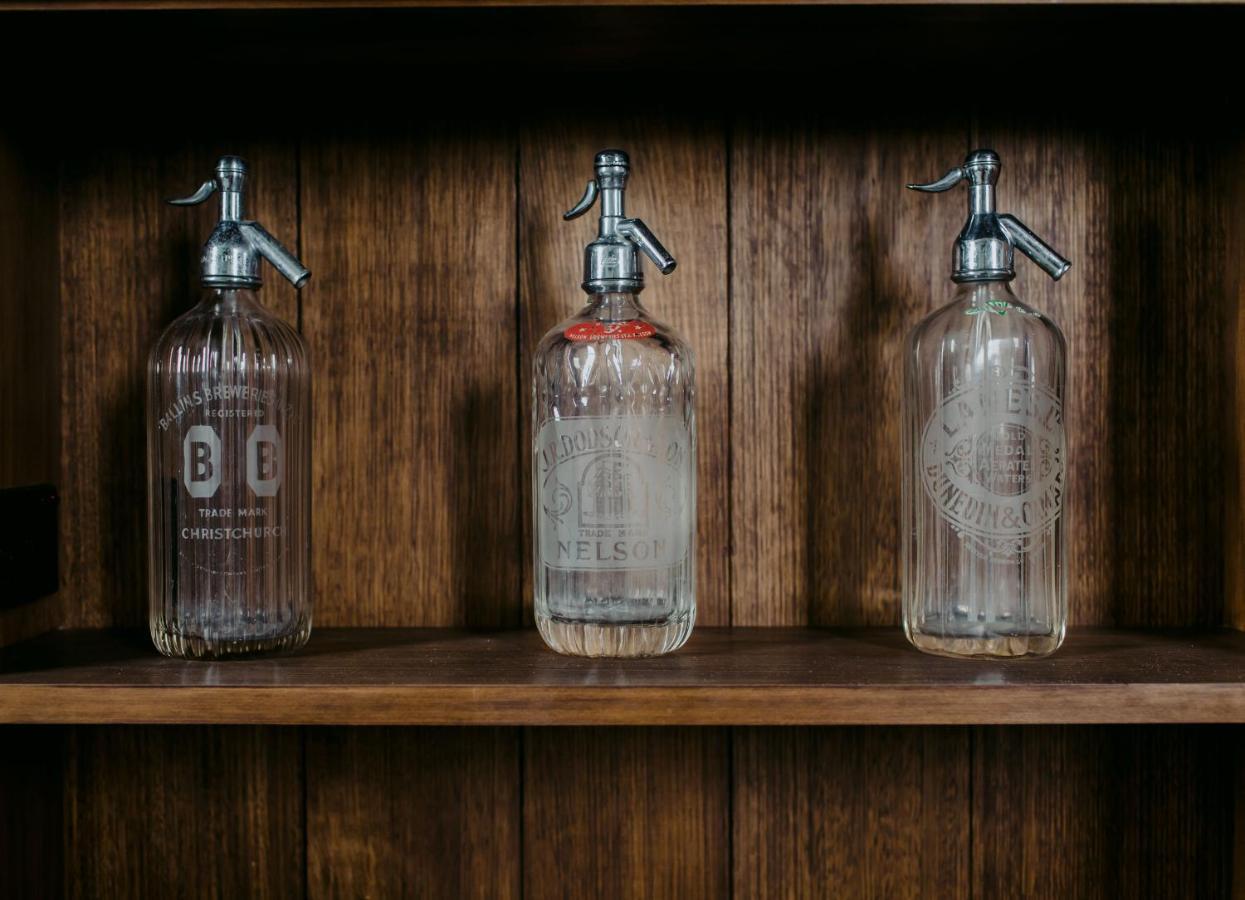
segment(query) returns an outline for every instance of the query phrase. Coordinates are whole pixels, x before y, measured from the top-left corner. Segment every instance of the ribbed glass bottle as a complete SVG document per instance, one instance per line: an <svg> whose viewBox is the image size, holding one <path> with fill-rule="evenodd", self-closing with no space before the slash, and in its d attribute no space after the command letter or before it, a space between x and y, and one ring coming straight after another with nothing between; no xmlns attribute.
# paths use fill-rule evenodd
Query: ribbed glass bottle
<svg viewBox="0 0 1245 900"><path fill-rule="evenodd" d="M998 657L1039 656L1054 652L1064 639L1067 616L1064 505L1066 458L1063 411L1066 370L1066 341L1054 322L1017 299L1005 280L961 284L952 302L917 325L910 337L906 361L904 406L903 607L905 633L917 648L940 655Z"/></svg>
<svg viewBox="0 0 1245 900"><path fill-rule="evenodd" d="M558 652L587 656L632 657L657 655L676 649L688 639L695 621L695 523L696 519L694 373L692 349L670 329L650 318L633 292L597 293L583 311L545 335L534 357L533 436L535 618L544 640Z"/></svg>
<svg viewBox="0 0 1245 900"><path fill-rule="evenodd" d="M151 352L148 377L149 549L150 631L158 650L173 657L212 658L296 649L307 641L311 626L310 529L310 375L305 345L296 331L263 308L251 290L215 289L167 329Z"/></svg>

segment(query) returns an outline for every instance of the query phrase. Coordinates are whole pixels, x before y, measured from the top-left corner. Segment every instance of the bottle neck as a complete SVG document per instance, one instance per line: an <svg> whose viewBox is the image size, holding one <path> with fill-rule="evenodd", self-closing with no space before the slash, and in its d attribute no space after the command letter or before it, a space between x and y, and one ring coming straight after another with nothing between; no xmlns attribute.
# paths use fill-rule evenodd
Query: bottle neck
<svg viewBox="0 0 1245 900"><path fill-rule="evenodd" d="M264 310L255 291L251 289L241 288L208 288L205 292L199 306L206 308L216 314L231 315L238 314L259 313Z"/></svg>
<svg viewBox="0 0 1245 900"><path fill-rule="evenodd" d="M647 312L640 302L638 294L633 292L606 292L591 295L584 315L603 321L624 321L647 316Z"/></svg>
<svg viewBox="0 0 1245 900"><path fill-rule="evenodd" d="M1017 302L1018 298L1012 289L1010 280L994 280L957 283L953 302L970 306L988 308L992 301L996 304L1000 301L1011 303Z"/></svg>

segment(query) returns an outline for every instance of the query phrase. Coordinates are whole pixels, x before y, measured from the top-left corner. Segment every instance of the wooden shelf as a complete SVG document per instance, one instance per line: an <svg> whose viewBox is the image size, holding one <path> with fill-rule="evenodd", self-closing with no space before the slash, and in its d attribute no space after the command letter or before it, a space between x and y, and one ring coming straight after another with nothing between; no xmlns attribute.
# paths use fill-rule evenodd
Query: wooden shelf
<svg viewBox="0 0 1245 900"><path fill-rule="evenodd" d="M396 629L321 629L303 652L291 657L221 663L180 662L159 657L141 632L61 631L0 652L0 723L163 723L406 725L686 725L1128 723L1245 723L1245 634L1232 631L1127 631L1092 629L1073 631L1063 649L1049 660L1006 663L946 660L909 650L898 630L720 629L699 629L684 650L664 658L623 662L566 658L549 652L532 630L489 633Z"/></svg>

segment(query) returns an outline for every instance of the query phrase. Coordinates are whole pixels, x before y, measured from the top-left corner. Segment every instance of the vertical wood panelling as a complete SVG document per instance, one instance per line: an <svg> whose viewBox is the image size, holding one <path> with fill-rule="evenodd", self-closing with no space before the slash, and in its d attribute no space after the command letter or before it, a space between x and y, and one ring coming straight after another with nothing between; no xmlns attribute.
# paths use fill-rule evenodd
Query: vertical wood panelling
<svg viewBox="0 0 1245 900"><path fill-rule="evenodd" d="M512 729L316 729L307 731L307 827L308 897L449 898L519 897L520 891L519 777L518 732Z"/></svg>
<svg viewBox="0 0 1245 900"><path fill-rule="evenodd" d="M520 150L521 362L524 503L529 497L531 352L543 333L585 305L581 289L583 247L595 234L595 213L571 224L560 220L592 176L592 159L598 150L617 146L629 151L634 169L627 191L628 213L644 218L680 262L675 274L665 278L647 266L643 302L657 319L668 322L690 342L696 355L699 501L698 624L729 623L728 419L726 353L728 333L726 226L725 135L720 123L652 118L586 122L579 115L526 121L522 129ZM531 730L527 731L524 780L524 892L526 897L723 897L729 881L729 734L713 730ZM524 596L530 612L530 524L524 515Z"/></svg>
<svg viewBox="0 0 1245 900"><path fill-rule="evenodd" d="M73 730L69 742L66 787L65 870L69 897L165 898L183 896L228 898L243 897L300 900L304 895L301 741L297 730L262 728L161 728L83 727Z"/></svg>
<svg viewBox="0 0 1245 900"><path fill-rule="evenodd" d="M568 224L559 215L580 196L595 151L616 144L633 154L629 202L681 261L671 278L649 272L645 305L689 339L697 354L700 498L698 592L701 625L889 624L898 622L899 406L905 332L950 296L949 247L964 218L964 192L925 198L902 189L961 160L969 138L1002 153L1001 203L1074 261L1058 285L1018 258L1018 292L1058 321L1069 338L1069 571L1074 624L1184 625L1245 622L1239 524L1242 386L1239 251L1241 193L1222 190L1243 165L1239 144L1161 124L998 117L969 128L958 118L890 126L857 111L819 119L788 111L720 120L655 113L622 120L525 111L517 131L502 118L311 132L301 141L236 143L256 172L253 214L300 253L315 275L301 299L269 270L263 300L307 334L315 368L314 556L317 624L516 626L530 597L530 353L542 334L585 302L577 282L596 215ZM718 729L334 730L83 728L18 736L33 749L5 755L4 800L26 805L40 791L65 804L0 822L0 848L27 884L43 874L75 896L430 896L625 897L900 896L1221 896L1229 889L1239 813L1233 756L1240 734L1219 729ZM190 135L155 144L129 134L71 151L61 163L58 210L0 222L0 428L29 427L29 437L0 444L0 484L46 476L62 487L64 592L33 615L0 615L0 639L38 624L137 625L145 619L143 365L155 335L198 297L197 255L215 212L164 207L209 175L215 154ZM35 208L51 189L24 178L25 159L0 141L0 206ZM38 294L48 271L61 299Z"/></svg>
<svg viewBox="0 0 1245 900"><path fill-rule="evenodd" d="M1224 751L1236 745L1230 728L988 728L975 731L973 883L975 897L1085 898L1146 897L1222 897L1228 895L1232 854L1234 756Z"/></svg>
<svg viewBox="0 0 1245 900"><path fill-rule="evenodd" d="M943 170L964 155L964 129L953 120L922 129L879 129L852 122L744 119L735 124L732 160L732 393L733 623L745 625L856 625L898 622L899 409L904 335L914 323L949 297L948 247L963 217L960 204L905 194L904 183Z"/></svg>
<svg viewBox="0 0 1245 900"><path fill-rule="evenodd" d="M509 625L519 621L519 491L516 481L514 139L504 127L422 123L408 133L309 139L302 157L303 252L307 263L317 274L303 294L303 325L315 365L314 544L316 619L321 624L386 626Z"/></svg>
<svg viewBox="0 0 1245 900"><path fill-rule="evenodd" d="M1068 520L1070 615L1073 624L1157 626L1218 624L1223 621L1223 465L1232 430L1222 402L1230 387L1225 356L1232 287L1226 265L1229 206L1225 198L1233 174L1227 144L1211 136L1191 143L1177 126L1148 123L1139 130L1101 132L1076 121L984 121L978 137L1001 153L1000 209L1013 212L1074 262L1069 274L1056 285L1017 252L1017 289L1022 297L1057 319L1069 342L1069 390L1064 409L1069 448Z"/></svg>
<svg viewBox="0 0 1245 900"><path fill-rule="evenodd" d="M734 895L740 898L787 897L968 898L969 894L969 783L968 732L963 729L738 729L735 736Z"/></svg>
<svg viewBox="0 0 1245 900"><path fill-rule="evenodd" d="M648 900L728 897L730 873L729 731L714 729L530 729L526 732L524 779L524 897L528 900L551 898L644 898Z"/></svg>
<svg viewBox="0 0 1245 900"><path fill-rule="evenodd" d="M583 307L588 299L581 289L584 246L596 236L597 209L573 223L562 222L561 214L575 204L592 175L596 151L616 146L631 153L632 171L627 190L627 213L644 219L679 262L676 272L664 277L645 260L646 287L640 299L655 318L671 324L692 345L695 354L698 458L698 526L697 623L711 625L729 624L728 420L726 351L728 335L725 134L720 122L647 115L641 118L586 121L579 113L525 121L520 147L521 363L518 374L523 402L523 458L524 510L530 493L530 388L532 352L544 333ZM524 596L530 612L530 518L524 514Z"/></svg>
<svg viewBox="0 0 1245 900"><path fill-rule="evenodd" d="M1225 569L1225 623L1239 630L1245 630L1245 253L1240 250L1245 237L1245 136L1238 134L1227 142L1226 155L1229 167L1226 203L1227 245L1232 252L1226 254L1225 276L1227 283L1224 312L1226 325L1222 347L1228 361L1227 386L1219 412L1231 425L1230 438L1225 449L1225 524L1223 541ZM1245 868L1238 868L1242 875L1237 895L1245 899ZM1237 845L1245 866L1245 839ZM1241 806L1241 817L1245 824L1245 806Z"/></svg>
<svg viewBox="0 0 1245 900"><path fill-rule="evenodd" d="M17 898L62 897L67 882L72 883L73 873L64 871L64 779L65 745L68 729L42 726L26 727L0 728L0 896Z"/></svg>
<svg viewBox="0 0 1245 900"><path fill-rule="evenodd" d="M1073 263L1070 271L1056 283L1017 250L1015 290L1022 299L1051 317L1064 333L1068 347L1068 384L1064 404L1068 459L1064 514L1068 535L1068 586L1073 623L1111 624L1117 603L1116 568L1136 564L1120 559L1121 524L1116 518L1119 493L1113 490L1113 474L1118 463L1110 449L1129 438L1130 424L1112 413L1112 390L1138 394L1155 386L1139 386L1126 335L1112 325L1121 308L1132 307L1138 297L1115 297L1112 278L1120 266L1136 265L1136 261L1117 259L1110 251L1110 161L1103 156L1104 147L1082 133L1052 131L1031 142L990 122L977 125L974 146L990 146L1000 153L1002 166L997 193L1000 212L1011 212ZM1125 321L1126 328L1135 334L1136 328Z"/></svg>
<svg viewBox="0 0 1245 900"><path fill-rule="evenodd" d="M146 621L146 437L144 407L146 355L163 328L200 299L199 250L219 217L214 200L191 210L166 206L166 197L188 194L212 174L217 157L200 142L149 145L105 144L88 155L72 155L62 163L60 220L61 360L62 575L66 626L138 625ZM293 245L297 231L295 154L291 147L246 140L224 146L247 157L255 174L249 210L273 234ZM298 321L293 290L269 269L260 299L290 322Z"/></svg>
<svg viewBox="0 0 1245 900"><path fill-rule="evenodd" d="M1232 788L1234 813L1232 822L1231 843L1231 862L1232 868L1230 896L1235 900L1245 900L1245 751L1245 729L1239 727L1232 729L1231 740L1224 743L1229 749L1233 780Z"/></svg>
<svg viewBox="0 0 1245 900"><path fill-rule="evenodd" d="M39 148L24 145L8 134L0 132L0 488L59 481L59 326L57 208L54 198L55 178ZM0 611L0 647L58 626L63 611L59 596L54 596Z"/></svg>

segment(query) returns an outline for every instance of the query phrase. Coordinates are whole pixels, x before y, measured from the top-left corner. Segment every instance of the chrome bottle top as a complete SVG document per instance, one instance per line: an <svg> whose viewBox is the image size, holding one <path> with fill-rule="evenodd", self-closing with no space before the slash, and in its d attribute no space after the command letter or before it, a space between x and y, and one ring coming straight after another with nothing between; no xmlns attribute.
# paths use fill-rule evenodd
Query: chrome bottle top
<svg viewBox="0 0 1245 900"><path fill-rule="evenodd" d="M192 196L167 201L172 205L185 206L201 204L217 191L221 196L220 221L205 243L201 260L203 285L214 288L253 289L261 287L260 258L266 259L297 288L301 288L310 277L310 271L258 223L244 218L243 194L247 175L247 164L238 156L224 156L217 162L215 177L204 182Z"/></svg>
<svg viewBox="0 0 1245 900"><path fill-rule="evenodd" d="M995 187L1001 166L999 156L993 150L981 149L969 153L963 165L954 168L937 181L926 184L907 184L908 188L924 192L944 192L964 181L969 183L969 217L953 248L953 281L960 282L1010 280L1015 277L1014 248L1018 248L1057 281L1072 265L1011 214L997 214L995 204Z"/></svg>
<svg viewBox="0 0 1245 900"><path fill-rule="evenodd" d="M676 262L642 221L625 215L624 194L630 167L628 155L620 150L603 150L595 156L596 177L588 183L582 199L562 217L568 221L584 214L591 208L599 195L601 202L598 237L585 248L583 289L590 294L613 292L637 292L643 289L644 281L637 249L643 251L664 275L675 270Z"/></svg>

